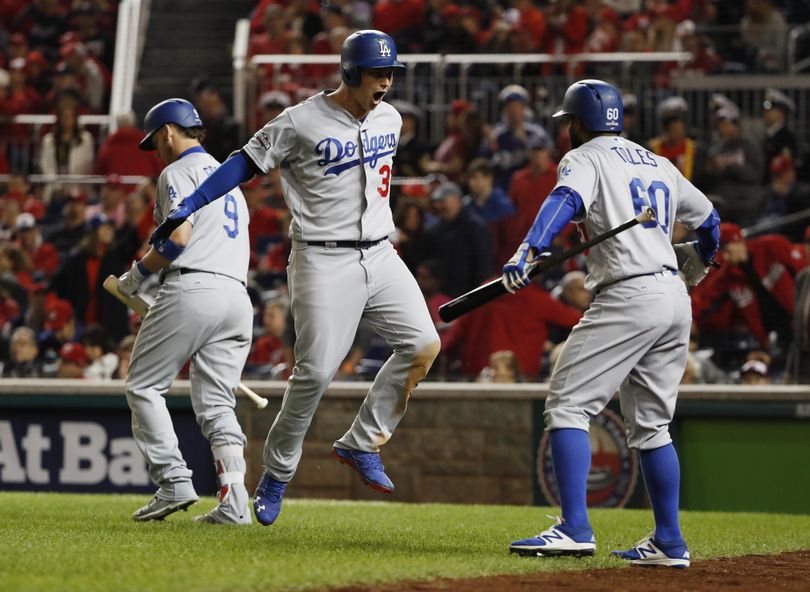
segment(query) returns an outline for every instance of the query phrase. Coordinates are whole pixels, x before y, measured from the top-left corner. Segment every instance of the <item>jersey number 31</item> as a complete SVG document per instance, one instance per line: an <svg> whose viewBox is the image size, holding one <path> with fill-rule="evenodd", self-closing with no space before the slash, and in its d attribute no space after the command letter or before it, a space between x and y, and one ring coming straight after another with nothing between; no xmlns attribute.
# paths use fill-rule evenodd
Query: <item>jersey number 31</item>
<svg viewBox="0 0 810 592"><path fill-rule="evenodd" d="M634 208L636 215L641 214L646 207L651 207L654 211L656 216L656 220L648 222L642 223L643 227L648 228L653 228L660 226L665 234L669 235L670 199L670 189L662 182L657 180L653 181L646 187L641 179L635 177L630 183L630 191Z"/></svg>

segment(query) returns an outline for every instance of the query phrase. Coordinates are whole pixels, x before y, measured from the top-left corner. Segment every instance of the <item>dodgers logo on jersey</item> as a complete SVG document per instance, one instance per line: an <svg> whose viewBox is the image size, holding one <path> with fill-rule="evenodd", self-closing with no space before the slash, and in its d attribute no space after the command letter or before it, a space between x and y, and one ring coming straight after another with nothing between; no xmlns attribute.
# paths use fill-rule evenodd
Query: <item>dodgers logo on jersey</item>
<svg viewBox="0 0 810 592"><path fill-rule="evenodd" d="M380 53L380 57L391 57L391 51L385 40L380 39L378 41Z"/></svg>
<svg viewBox="0 0 810 592"><path fill-rule="evenodd" d="M613 507L620 508L626 505L636 488L638 473L638 463L636 454L627 444L625 426L621 418L612 411L606 409L592 420L589 436L592 451L591 468L587 478L587 505L595 507ZM538 484L546 502L551 505L559 505L559 490L553 470L549 432L545 431L538 445L536 467Z"/></svg>
<svg viewBox="0 0 810 592"><path fill-rule="evenodd" d="M324 171L324 176L331 174L338 176L343 172L354 167L360 166L361 162L359 151L362 147L362 163L368 163L370 167L375 168L380 159L393 154L397 145L397 135L393 133L374 135L369 135L368 131L364 130L361 137L362 141L360 146L356 143L351 141L343 142L333 137L327 137L317 143L315 147L315 153L319 156L323 156L317 162L318 166L324 167L330 165Z"/></svg>

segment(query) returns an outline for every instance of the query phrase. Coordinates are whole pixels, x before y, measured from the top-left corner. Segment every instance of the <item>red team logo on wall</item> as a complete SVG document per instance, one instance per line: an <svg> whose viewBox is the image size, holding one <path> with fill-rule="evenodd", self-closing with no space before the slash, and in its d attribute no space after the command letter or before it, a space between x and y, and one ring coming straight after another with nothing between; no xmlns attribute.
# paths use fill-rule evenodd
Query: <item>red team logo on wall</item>
<svg viewBox="0 0 810 592"><path fill-rule="evenodd" d="M587 481L587 503L589 507L624 507L635 488L638 474L638 463L636 453L629 448L626 439L626 428L621 418L612 411L606 409L591 421L589 437L592 454L591 467ZM557 483L553 471L549 434L546 430L540 442L537 457L537 473L540 487L545 498L552 505L559 505L559 496Z"/></svg>

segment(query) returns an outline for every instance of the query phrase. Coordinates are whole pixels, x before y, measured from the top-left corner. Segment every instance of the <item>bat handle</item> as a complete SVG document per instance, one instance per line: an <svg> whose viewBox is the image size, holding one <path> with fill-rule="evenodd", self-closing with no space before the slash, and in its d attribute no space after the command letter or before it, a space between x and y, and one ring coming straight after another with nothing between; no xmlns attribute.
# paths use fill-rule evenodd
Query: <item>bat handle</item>
<svg viewBox="0 0 810 592"><path fill-rule="evenodd" d="M237 388L241 392L253 401L258 409L262 409L268 406L269 400L259 395L254 391L242 383L240 382Z"/></svg>

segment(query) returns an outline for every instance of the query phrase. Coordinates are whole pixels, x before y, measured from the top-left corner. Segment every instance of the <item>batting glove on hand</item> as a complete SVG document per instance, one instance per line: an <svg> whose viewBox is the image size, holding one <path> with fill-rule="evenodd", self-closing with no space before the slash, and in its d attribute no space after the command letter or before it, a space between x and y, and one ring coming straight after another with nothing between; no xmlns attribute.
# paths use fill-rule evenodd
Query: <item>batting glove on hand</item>
<svg viewBox="0 0 810 592"><path fill-rule="evenodd" d="M697 242L680 243L673 245L679 268L682 273L687 284L693 287L698 285L705 277L709 270L709 264L701 255L699 251Z"/></svg>
<svg viewBox="0 0 810 592"><path fill-rule="evenodd" d="M151 244L169 238L176 228L177 228L193 213L183 200L176 209L170 213L167 217L156 229L151 236L149 242Z"/></svg>
<svg viewBox="0 0 810 592"><path fill-rule="evenodd" d="M128 297L132 297L137 292L140 285L145 278L144 274L140 271L136 261L134 261L129 271L126 272L119 277L118 289L120 292Z"/></svg>
<svg viewBox="0 0 810 592"><path fill-rule="evenodd" d="M534 256L534 251L529 243L523 242L510 260L503 267L502 283L504 287L508 292L513 293L529 285L530 281L529 275L531 271L539 262L539 258Z"/></svg>

